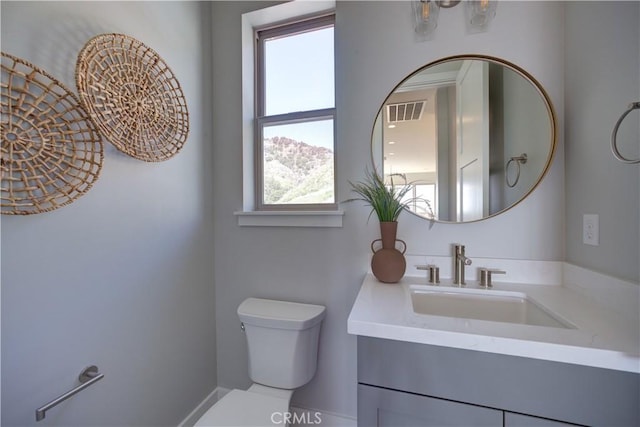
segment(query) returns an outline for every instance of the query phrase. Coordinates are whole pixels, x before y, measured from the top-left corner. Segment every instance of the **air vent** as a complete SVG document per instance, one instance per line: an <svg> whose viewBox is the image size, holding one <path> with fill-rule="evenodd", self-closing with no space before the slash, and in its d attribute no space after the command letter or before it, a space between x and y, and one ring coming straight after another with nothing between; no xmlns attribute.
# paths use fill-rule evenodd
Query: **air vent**
<svg viewBox="0 0 640 427"><path fill-rule="evenodd" d="M422 114L426 100L419 101L414 101L405 103L389 104L387 106L387 116L389 122L398 122L420 120L422 116Z"/></svg>

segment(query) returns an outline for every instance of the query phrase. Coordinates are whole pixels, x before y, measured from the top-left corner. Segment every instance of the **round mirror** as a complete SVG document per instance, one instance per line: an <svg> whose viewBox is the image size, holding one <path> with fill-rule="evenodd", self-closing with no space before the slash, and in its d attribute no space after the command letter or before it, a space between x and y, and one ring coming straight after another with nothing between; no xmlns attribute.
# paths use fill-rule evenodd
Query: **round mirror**
<svg viewBox="0 0 640 427"><path fill-rule="evenodd" d="M441 222L471 222L497 215L518 203L534 190L548 169L555 149L556 129L553 108L545 91L525 70L499 59L483 56L457 56L443 59L427 65L413 73L394 88L381 107L374 125L372 136L372 155L375 169L389 185L408 184L413 188L407 194L409 210L418 215Z"/></svg>

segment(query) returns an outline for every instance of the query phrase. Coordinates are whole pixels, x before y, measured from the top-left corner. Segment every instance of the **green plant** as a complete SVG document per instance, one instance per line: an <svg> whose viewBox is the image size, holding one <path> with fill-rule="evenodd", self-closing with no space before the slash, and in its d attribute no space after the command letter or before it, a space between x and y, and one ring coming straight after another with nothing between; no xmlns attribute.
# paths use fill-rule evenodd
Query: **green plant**
<svg viewBox="0 0 640 427"><path fill-rule="evenodd" d="M412 188L412 183L407 183L400 185L395 185L393 181L393 174L390 178L391 184L387 185L381 177L374 172L367 170L365 180L354 183L349 181L352 189L359 197L347 200L348 201L360 200L369 204L372 208L369 218L375 211L380 222L395 222L402 211L404 209L416 199L404 197Z"/></svg>

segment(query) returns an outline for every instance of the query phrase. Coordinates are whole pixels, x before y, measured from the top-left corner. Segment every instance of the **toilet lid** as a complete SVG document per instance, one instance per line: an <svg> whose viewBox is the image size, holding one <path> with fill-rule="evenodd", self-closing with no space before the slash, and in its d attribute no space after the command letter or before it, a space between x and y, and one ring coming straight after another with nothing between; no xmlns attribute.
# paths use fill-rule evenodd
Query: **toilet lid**
<svg viewBox="0 0 640 427"><path fill-rule="evenodd" d="M239 426L246 427L281 426L285 425L283 418L289 410L288 400L276 397L248 391L236 390L232 390L208 410L196 423L194 427L217 426Z"/></svg>

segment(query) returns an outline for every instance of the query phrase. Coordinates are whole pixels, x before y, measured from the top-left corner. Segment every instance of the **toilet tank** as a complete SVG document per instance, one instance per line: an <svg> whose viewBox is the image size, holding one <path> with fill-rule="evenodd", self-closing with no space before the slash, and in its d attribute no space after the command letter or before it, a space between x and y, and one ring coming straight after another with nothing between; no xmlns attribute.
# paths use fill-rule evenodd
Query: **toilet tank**
<svg viewBox="0 0 640 427"><path fill-rule="evenodd" d="M309 382L315 373L317 364L318 342L321 323L325 315L325 306L255 298L248 298L238 306L238 315L244 326L248 345L249 374L252 381L266 386L287 389L295 389Z"/></svg>

